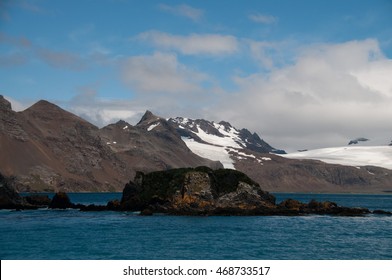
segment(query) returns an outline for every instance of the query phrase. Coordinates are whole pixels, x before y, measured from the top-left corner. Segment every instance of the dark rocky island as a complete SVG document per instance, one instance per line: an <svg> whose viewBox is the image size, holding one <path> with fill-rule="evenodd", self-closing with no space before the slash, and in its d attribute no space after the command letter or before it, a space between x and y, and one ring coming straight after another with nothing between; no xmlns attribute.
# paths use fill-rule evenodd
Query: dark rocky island
<svg viewBox="0 0 392 280"><path fill-rule="evenodd" d="M129 211L138 212L142 215L152 215L157 212L172 215L290 215L294 216L314 214L320 215L359 216L370 214L392 215L391 212L380 210L371 211L365 208L352 208L340 206L330 201L320 202L313 200L308 203L304 203L293 199L288 199L276 205L276 198L268 192L264 191L260 185L241 172L229 169L220 169L216 170L206 167L198 167L196 168L183 168L152 172L145 174L141 172L137 173L134 180L127 183L123 191L121 201L116 200L110 201L105 205L85 205L72 203L65 192L57 192L51 201L48 197L34 195L26 197L22 197L13 189L11 181L0 174L0 209L36 209L42 207L47 207L53 209L79 209L83 211Z"/></svg>
<svg viewBox="0 0 392 280"><path fill-rule="evenodd" d="M307 203L289 199L277 204L274 196L261 188L259 184L240 171L228 169L221 169L215 170L205 167L185 168L154 172L146 174L138 173L133 181L129 182L124 189L120 209L124 211L141 211L141 214L165 213L175 215L303 215L310 214L355 216L372 213L366 208L351 208L339 206L333 202L318 202L313 200Z"/></svg>

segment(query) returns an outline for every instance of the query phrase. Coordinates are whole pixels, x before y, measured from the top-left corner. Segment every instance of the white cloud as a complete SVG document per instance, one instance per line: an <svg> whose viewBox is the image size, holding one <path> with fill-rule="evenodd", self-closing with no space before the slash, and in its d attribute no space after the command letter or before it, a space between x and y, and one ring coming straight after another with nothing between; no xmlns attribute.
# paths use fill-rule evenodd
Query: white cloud
<svg viewBox="0 0 392 280"><path fill-rule="evenodd" d="M268 69L272 69L274 67L274 63L275 63L272 57L269 52L274 46L275 45L269 42L248 41L251 55L260 63L262 67L264 67Z"/></svg>
<svg viewBox="0 0 392 280"><path fill-rule="evenodd" d="M249 15L249 19L255 22L259 23L268 24L272 24L277 22L278 20L278 18L271 15L262 14L258 13L254 14Z"/></svg>
<svg viewBox="0 0 392 280"><path fill-rule="evenodd" d="M205 54L210 55L214 55L231 54L237 52L239 48L239 42L234 36L215 34L193 34L185 36L174 35L157 31L149 31L139 35L138 38L149 42L158 47L171 50L175 50L187 55Z"/></svg>
<svg viewBox="0 0 392 280"><path fill-rule="evenodd" d="M114 123L121 119L133 124L134 124L139 120L141 115L146 109L141 107L135 101L127 100L116 100L112 99L108 100L99 98L95 89L87 87L79 89L80 93L74 97L68 102L65 105L70 111L99 127L112 123Z"/></svg>
<svg viewBox="0 0 392 280"><path fill-rule="evenodd" d="M361 136L371 139L368 144L376 144L389 143L392 136L390 121L392 117L392 78L392 60L384 57L376 40L366 40L362 41L353 41L340 44L331 44L315 45L304 49L293 64L266 73L256 73L247 77L236 77L235 81L239 87L237 94L224 102L221 108L217 108L217 115L226 116L229 121L259 132L271 144L280 148L291 149L297 149L341 145L345 145L350 138Z"/></svg>
<svg viewBox="0 0 392 280"><path fill-rule="evenodd" d="M148 93L155 93L184 94L202 91L199 85L202 81L208 80L208 77L204 74L193 70L178 62L176 55L165 53L157 52L152 55L141 56L137 56L129 58L123 63L122 71L123 81L133 89L141 94Z"/></svg>
<svg viewBox="0 0 392 280"><path fill-rule="evenodd" d="M352 72L352 75L356 77L361 85L366 88L370 88L368 89L374 91L381 93L387 97L392 97L392 85L391 81L392 65L392 60L382 60L370 62L366 68L355 71Z"/></svg>
<svg viewBox="0 0 392 280"><path fill-rule="evenodd" d="M16 111L17 112L22 111L26 109L31 106L34 102L23 100L25 101L20 101L8 96L5 96L3 97L11 103L12 110Z"/></svg>
<svg viewBox="0 0 392 280"><path fill-rule="evenodd" d="M173 6L165 4L161 4L157 7L163 11L169 12L170 13L188 18L194 21L198 21L203 17L204 11L200 9L195 8L185 4Z"/></svg>

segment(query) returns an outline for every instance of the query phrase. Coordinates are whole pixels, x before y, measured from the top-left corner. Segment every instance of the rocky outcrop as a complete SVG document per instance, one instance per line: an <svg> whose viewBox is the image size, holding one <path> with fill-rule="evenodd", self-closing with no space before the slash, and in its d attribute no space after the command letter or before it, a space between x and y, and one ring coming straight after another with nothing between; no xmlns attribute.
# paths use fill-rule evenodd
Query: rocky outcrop
<svg viewBox="0 0 392 280"><path fill-rule="evenodd" d="M290 215L294 216L314 214L321 215L362 216L367 214L392 215L390 211L376 210L372 212L365 208L354 208L342 207L331 201L320 202L313 200L308 203L304 203L293 199L288 199L278 204L275 203L275 197L269 193L262 190L260 186L244 174L235 170L227 169L213 170L207 167L200 167L196 168L189 168L175 169L145 174L138 171L134 181L127 184L124 189L121 201L116 200L110 201L105 205L85 205L72 203L68 195L63 192L56 193L52 200L45 196L35 195L21 198L7 179L0 174L0 209L35 209L45 207L52 209L78 209L82 211L139 211L141 215L152 215L156 213L164 213L174 215Z"/></svg>
<svg viewBox="0 0 392 280"><path fill-rule="evenodd" d="M214 170L204 167L199 168L177 169L146 174L138 173L133 182L129 182L124 189L120 207L121 211L140 211L144 215L150 215L157 212L178 215L305 215L309 214L355 216L369 214L370 210L363 208L354 208L342 207L333 202L318 202L313 200L308 203L290 199L284 201L279 204L275 204L275 197L269 193L262 190L260 186L243 173L229 169Z"/></svg>
<svg viewBox="0 0 392 280"><path fill-rule="evenodd" d="M23 200L13 187L9 179L5 177L0 173L0 209L19 209L23 208Z"/></svg>
<svg viewBox="0 0 392 280"><path fill-rule="evenodd" d="M48 196L42 195L33 195L24 197L20 196L18 192L15 190L13 178L8 178L4 176L0 172L0 209L15 209L19 210L26 209L35 209L43 207L47 207L51 201Z"/></svg>
<svg viewBox="0 0 392 280"><path fill-rule="evenodd" d="M260 209L275 207L275 198L268 193L263 191L258 184L242 173L234 170L224 169L215 170L205 167L197 168L175 169L172 170L153 172L148 174L138 173L133 182L129 182L124 189L121 204L121 210L152 212L160 212L172 214L184 215L244 214L250 212L256 212Z"/></svg>
<svg viewBox="0 0 392 280"><path fill-rule="evenodd" d="M56 209L60 209L75 208L75 204L71 203L70 199L66 193L62 192L57 192L52 199L51 203L49 204L49 208Z"/></svg>
<svg viewBox="0 0 392 280"><path fill-rule="evenodd" d="M35 194L24 197L24 200L31 205L33 205L39 208L48 207L50 204L52 200L46 195L33 195Z"/></svg>
<svg viewBox="0 0 392 280"><path fill-rule="evenodd" d="M368 209L364 208L351 208L339 206L334 202L327 201L321 202L316 201L312 199L309 203L305 203L295 200L291 199L287 199L279 204L278 207L281 213L286 213L287 215L310 214L327 215L350 216L359 216L372 213ZM377 212L373 214L382 214Z"/></svg>

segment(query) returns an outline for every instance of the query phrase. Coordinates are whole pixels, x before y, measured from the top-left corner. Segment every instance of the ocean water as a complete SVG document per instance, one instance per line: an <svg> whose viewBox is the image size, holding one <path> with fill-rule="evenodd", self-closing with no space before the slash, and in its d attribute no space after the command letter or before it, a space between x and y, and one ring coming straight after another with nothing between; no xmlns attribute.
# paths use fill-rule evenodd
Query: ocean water
<svg viewBox="0 0 392 280"><path fill-rule="evenodd" d="M135 213L121 212L81 212L77 210L41 210L16 211L0 210L0 259L44 259L73 259L77 260L92 259L246 259L279 259L283 260L300 259L304 260L321 259L392 259L392 216L370 215L363 217L339 217L314 215L298 217L185 217L159 215L155 216L139 216ZM276 194L278 202L288 197L307 202L311 199L334 201L343 206L362 207L392 211L392 195L331 195L309 194ZM75 203L86 203L105 204L108 200L121 197L120 193L101 194L70 194L71 201Z"/></svg>

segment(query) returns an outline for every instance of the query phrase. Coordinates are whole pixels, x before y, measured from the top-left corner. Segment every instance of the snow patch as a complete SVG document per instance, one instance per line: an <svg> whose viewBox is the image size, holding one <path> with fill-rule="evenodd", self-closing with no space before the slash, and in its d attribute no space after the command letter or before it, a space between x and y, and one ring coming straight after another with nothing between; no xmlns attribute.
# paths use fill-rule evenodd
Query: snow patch
<svg viewBox="0 0 392 280"><path fill-rule="evenodd" d="M242 156L246 158L252 158L256 159L256 156L252 154L247 154L243 152L241 152L236 149L231 148L227 148L228 151L234 153L238 155L237 158L243 158L240 156Z"/></svg>
<svg viewBox="0 0 392 280"><path fill-rule="evenodd" d="M219 146L210 145L208 144L200 143L191 138L185 137L181 137L181 138L192 152L204 158L207 158L211 160L219 161L223 164L224 168L235 169L234 164L234 163L225 147Z"/></svg>
<svg viewBox="0 0 392 280"><path fill-rule="evenodd" d="M128 125L127 125L123 127L123 131L124 130L128 128Z"/></svg>
<svg viewBox="0 0 392 280"><path fill-rule="evenodd" d="M197 125L197 127L198 133L194 133L204 141L211 144L225 147L242 148L236 141L234 141L233 137L222 129L221 133L225 135L225 137L220 137L216 135L206 133L206 132L201 129L199 125ZM223 130L226 133L222 133Z"/></svg>
<svg viewBox="0 0 392 280"><path fill-rule="evenodd" d="M160 123L155 123L157 124L153 124L148 127L147 130L150 131L157 127L157 125L158 127Z"/></svg>

